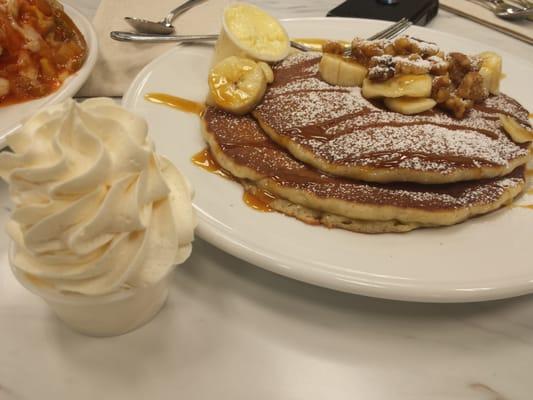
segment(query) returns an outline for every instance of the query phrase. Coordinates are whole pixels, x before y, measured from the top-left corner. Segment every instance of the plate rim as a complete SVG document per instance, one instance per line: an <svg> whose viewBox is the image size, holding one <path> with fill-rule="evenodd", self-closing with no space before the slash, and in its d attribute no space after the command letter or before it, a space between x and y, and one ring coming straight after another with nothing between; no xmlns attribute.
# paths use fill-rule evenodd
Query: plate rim
<svg viewBox="0 0 533 400"><path fill-rule="evenodd" d="M25 104L45 99L44 103L35 109L27 112L28 114L20 116L19 122L6 127L0 127L0 139L4 139L8 135L20 128L25 120L35 113L38 109L58 103L68 98L72 98L79 90L89 78L98 58L99 46L96 32L92 24L84 14L76 8L68 4L61 2L65 12L70 18L80 22L76 24L81 31L80 23L83 24L83 29L87 31L84 35L85 40L88 46L87 51L87 57L82 67L68 78L59 89L42 98L30 100L29 102L17 103L7 106L6 109L10 107L15 107L20 104Z"/></svg>
<svg viewBox="0 0 533 400"><path fill-rule="evenodd" d="M448 287L422 286L426 281L418 280L416 284L410 284L396 280L392 276L380 281L376 278L372 278L373 286L366 282L351 280L349 284L336 277L332 278L331 272L326 272L315 266L309 265L305 271L296 263L289 259L281 260L281 254L274 252L268 254L251 248L242 240L222 234L223 230L210 222L209 215L194 204L198 219L196 233L199 237L225 252L245 261L274 273L313 285L347 293L391 300L431 303L458 303L488 301L520 296L533 293L533 273L528 281L524 278L509 279L495 287L487 282L486 287L478 287L484 282L476 281L474 288L468 286L462 287ZM122 105L130 109L140 93L154 66L177 53L186 52L190 47L174 47L157 57L142 69L133 80L122 98ZM294 18L280 19L283 23L319 21L326 21L347 23L364 22L373 22L381 24L390 24L390 21L353 18L310 17L311 18ZM416 29L422 29L430 33L436 32L440 35L444 35L455 40L458 36L445 32L417 26ZM533 70L533 64L518 56L502 51L502 55L521 60L526 65ZM460 38L471 45L480 45L486 47L494 47L474 40ZM427 281L428 284L435 284L435 281Z"/></svg>

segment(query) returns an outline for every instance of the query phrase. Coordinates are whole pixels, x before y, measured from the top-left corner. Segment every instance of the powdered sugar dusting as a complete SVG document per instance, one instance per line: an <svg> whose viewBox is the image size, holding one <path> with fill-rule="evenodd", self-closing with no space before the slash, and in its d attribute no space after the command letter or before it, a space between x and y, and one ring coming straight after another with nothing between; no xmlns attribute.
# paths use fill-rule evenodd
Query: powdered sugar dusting
<svg viewBox="0 0 533 400"><path fill-rule="evenodd" d="M501 146L493 146L493 139L476 131L465 129L459 134L456 130L430 124L422 124L409 126L384 126L379 129L370 128L358 130L345 135L338 136L313 148L318 156L336 164L349 164L370 166L393 163L400 168L438 171L444 173L449 173L459 164L459 160L449 158L450 154L466 158L475 165L480 166L489 162L495 165L506 165L509 153L513 153L514 147ZM409 153L409 157L403 156Z"/></svg>
<svg viewBox="0 0 533 400"><path fill-rule="evenodd" d="M355 203L414 208L427 210L436 209L456 210L496 202L508 191L521 187L524 181L522 173L518 170L506 177L473 182L465 182L443 185L426 185L405 183L389 184L374 184L348 179L331 177L296 160L283 149L271 141L263 132L255 121L248 116L240 117L209 107L204 117L210 131L226 156L231 158L238 165L247 169L239 171L239 176L249 169L260 175L262 179L269 179L286 188L298 189L309 195L325 199L337 199ZM257 180L257 176L247 175L248 179Z"/></svg>
<svg viewBox="0 0 533 400"><path fill-rule="evenodd" d="M486 102L472 110L465 119L456 119L438 110L412 116L407 116L378 108L362 97L359 89L332 86L313 76L293 80L289 79L293 74L300 76L298 66L303 65L309 69L311 60L317 66L319 58L303 53L286 59L274 69L282 84L269 88L262 104L256 108L255 115L279 134L308 149L317 157L331 164L346 165L357 167L382 167L436 172L449 175L459 169L489 166L507 166L511 160L528 157L528 148L514 143L501 128L497 115L498 111L515 115L527 121L527 112L515 101L504 95L490 97Z"/></svg>
<svg viewBox="0 0 533 400"><path fill-rule="evenodd" d="M268 96L271 97L292 92L298 92L310 90L336 90L332 86L325 82L317 78L310 78L306 79L301 79L292 81L284 85L280 86L276 86L272 87L272 89L268 91Z"/></svg>
<svg viewBox="0 0 533 400"><path fill-rule="evenodd" d="M296 52L283 60L274 67L274 71L275 70L287 69L292 67L305 61L309 61L314 59L319 60L321 57L321 53L313 52Z"/></svg>

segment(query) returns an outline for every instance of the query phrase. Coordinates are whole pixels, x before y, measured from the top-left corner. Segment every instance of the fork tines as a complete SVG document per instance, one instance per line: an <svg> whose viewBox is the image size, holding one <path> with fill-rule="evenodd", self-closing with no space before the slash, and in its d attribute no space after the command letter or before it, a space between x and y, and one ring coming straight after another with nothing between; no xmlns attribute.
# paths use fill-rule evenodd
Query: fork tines
<svg viewBox="0 0 533 400"><path fill-rule="evenodd" d="M391 39L402 33L412 25L412 22L406 18L402 18L402 19L391 25L385 29L369 37L368 40L385 39ZM292 47L305 52L310 51L310 48L305 45L299 43L294 41L289 42ZM347 49L344 54L348 56L351 52L351 49Z"/></svg>
<svg viewBox="0 0 533 400"><path fill-rule="evenodd" d="M402 19L383 30L369 37L368 40L385 39L390 39L395 37L403 32L411 26L413 23L406 18L402 18Z"/></svg>

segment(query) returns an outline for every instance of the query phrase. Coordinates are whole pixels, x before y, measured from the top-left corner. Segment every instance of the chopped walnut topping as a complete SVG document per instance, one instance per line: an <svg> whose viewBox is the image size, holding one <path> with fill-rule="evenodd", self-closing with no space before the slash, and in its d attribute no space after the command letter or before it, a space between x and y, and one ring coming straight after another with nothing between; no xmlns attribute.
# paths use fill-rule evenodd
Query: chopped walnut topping
<svg viewBox="0 0 533 400"><path fill-rule="evenodd" d="M419 49L419 53L422 57L426 58L434 56L437 56L442 58L444 54L441 51L437 45L437 44L412 37L410 39L417 42L417 44Z"/></svg>
<svg viewBox="0 0 533 400"><path fill-rule="evenodd" d="M419 48L416 42L411 40L408 37L405 36L396 38L393 43L394 49L397 55L401 55L418 54L419 52Z"/></svg>
<svg viewBox="0 0 533 400"><path fill-rule="evenodd" d="M487 89L482 82L484 82L483 78L479 72L468 72L463 79L457 88L456 91L457 96L475 101L481 101L487 98L489 93Z"/></svg>
<svg viewBox="0 0 533 400"><path fill-rule="evenodd" d="M371 41L357 38L352 41L351 52L351 57L361 64L367 66L371 58L376 56L380 56L384 54L384 48L387 42L383 40Z"/></svg>
<svg viewBox="0 0 533 400"><path fill-rule="evenodd" d="M333 54L340 55L344 54L345 50L345 48L343 44L338 42L333 41L329 41L324 44L323 43L322 49L324 53L328 53Z"/></svg>
<svg viewBox="0 0 533 400"><path fill-rule="evenodd" d="M431 63L428 61L423 59L420 55L413 54L406 57L395 57L396 67L396 71L398 75L405 74L414 74L416 75L425 74L429 72L431 68Z"/></svg>
<svg viewBox="0 0 533 400"><path fill-rule="evenodd" d="M448 72L452 81L455 85L459 85L463 79L465 75L469 72L475 72L479 71L479 65L478 61L473 59L462 53L454 52L449 53L446 60L449 64Z"/></svg>
<svg viewBox="0 0 533 400"><path fill-rule="evenodd" d="M417 54L425 58L431 56L436 56L439 52L439 48L435 44L411 37L404 36L398 38L394 40L393 45L397 55L404 55Z"/></svg>
<svg viewBox="0 0 533 400"><path fill-rule="evenodd" d="M375 81L384 81L398 75L414 74L415 75L427 74L431 68L431 63L418 55L413 54L407 57L395 56L388 55L376 56L371 58L368 66L369 70L369 79Z"/></svg>
<svg viewBox="0 0 533 400"><path fill-rule="evenodd" d="M446 60L445 62L444 56L440 57L441 56L431 56L426 59L431 63L431 68L429 72L433 75L444 75L448 73L449 64Z"/></svg>
<svg viewBox="0 0 533 400"><path fill-rule="evenodd" d="M451 91L451 81L449 75L445 74L447 75L438 76L433 79L432 86L432 90L431 97L438 103L443 103L450 97Z"/></svg>
<svg viewBox="0 0 533 400"><path fill-rule="evenodd" d="M396 71L395 68L395 64L391 55L383 55L378 57L374 57L370 60L369 67L369 71L368 78L371 80L381 82L385 81L395 76Z"/></svg>
<svg viewBox="0 0 533 400"><path fill-rule="evenodd" d="M452 94L445 102L441 104L442 107L451 111L456 118L463 118L468 110L472 108L474 104L472 100L469 100L458 97L456 94Z"/></svg>
<svg viewBox="0 0 533 400"><path fill-rule="evenodd" d="M429 74L433 76L431 96L439 106L450 111L456 118L462 118L475 102L480 102L487 98L489 94L483 83L483 78L479 72L481 60L475 57L470 57L462 53L454 52L446 54L433 43L406 36L402 36L392 40L379 40L371 41L357 38L352 41L350 58L368 68L368 80L378 82L384 82L399 75L420 75ZM329 42L324 45L324 52L339 54L343 54L345 49L341 43Z"/></svg>

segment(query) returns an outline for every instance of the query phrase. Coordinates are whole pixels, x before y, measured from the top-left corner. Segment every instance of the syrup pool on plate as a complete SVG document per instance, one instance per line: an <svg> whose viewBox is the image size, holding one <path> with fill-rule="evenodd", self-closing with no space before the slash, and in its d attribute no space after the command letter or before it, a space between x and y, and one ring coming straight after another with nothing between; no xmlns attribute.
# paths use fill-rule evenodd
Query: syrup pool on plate
<svg viewBox="0 0 533 400"><path fill-rule="evenodd" d="M204 104L183 98L162 93L147 93L144 98L148 101L159 104L163 104L178 110L195 114L201 116L205 108ZM234 180L235 178L222 168L213 157L208 147L192 156L191 160L193 164L207 171L228 179ZM243 194L243 201L246 205L255 210L265 212L270 212L274 210L269 205L276 198L264 190L258 189L255 194L245 190Z"/></svg>

